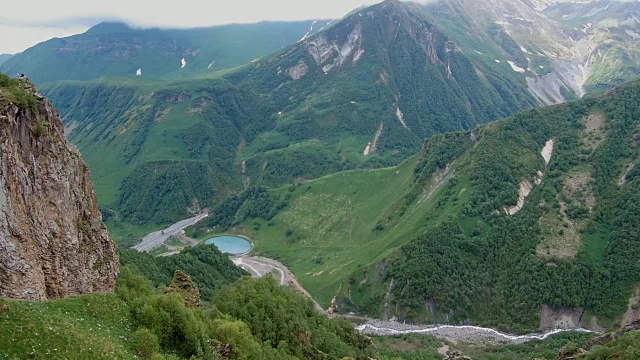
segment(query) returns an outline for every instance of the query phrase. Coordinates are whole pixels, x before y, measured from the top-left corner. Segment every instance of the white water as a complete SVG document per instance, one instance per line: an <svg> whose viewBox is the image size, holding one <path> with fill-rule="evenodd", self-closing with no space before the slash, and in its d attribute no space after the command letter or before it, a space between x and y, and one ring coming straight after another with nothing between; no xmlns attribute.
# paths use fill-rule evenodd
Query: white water
<svg viewBox="0 0 640 360"><path fill-rule="evenodd" d="M524 342L537 339L542 340L559 333L572 331L576 332L591 333L597 333L597 332L582 328L572 329L556 329L540 334L515 335L505 334L493 329L474 326L462 326L444 325L432 327L413 329L400 330L388 328L377 327L371 324L363 324L356 328L359 332L372 333L379 335L391 335L414 334L425 334L441 332L445 331L449 333L453 332L462 331L473 333L482 336L492 337L499 340L507 340L513 342ZM438 334L433 335L438 336Z"/></svg>

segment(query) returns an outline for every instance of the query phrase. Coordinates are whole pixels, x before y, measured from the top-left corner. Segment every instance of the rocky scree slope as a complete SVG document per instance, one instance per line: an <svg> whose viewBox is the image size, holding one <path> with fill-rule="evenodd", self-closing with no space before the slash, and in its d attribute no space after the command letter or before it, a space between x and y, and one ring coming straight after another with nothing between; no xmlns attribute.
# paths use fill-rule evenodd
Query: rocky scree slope
<svg viewBox="0 0 640 360"><path fill-rule="evenodd" d="M540 104L552 104L564 102L588 93L609 88L638 76L638 29L640 8L637 2L623 2L606 0L577 2L561 1L452 0L444 2L432 2L424 6L424 10L440 26L453 35L463 48L474 51L468 52L479 60L489 62L514 72L527 82L528 89Z"/></svg>
<svg viewBox="0 0 640 360"><path fill-rule="evenodd" d="M53 299L73 295L95 292L113 292L119 266L117 250L102 222L89 172L78 150L66 141L61 120L47 100L37 93L35 88L26 80L14 80L2 75L0 79L0 296L4 297L37 300Z"/></svg>

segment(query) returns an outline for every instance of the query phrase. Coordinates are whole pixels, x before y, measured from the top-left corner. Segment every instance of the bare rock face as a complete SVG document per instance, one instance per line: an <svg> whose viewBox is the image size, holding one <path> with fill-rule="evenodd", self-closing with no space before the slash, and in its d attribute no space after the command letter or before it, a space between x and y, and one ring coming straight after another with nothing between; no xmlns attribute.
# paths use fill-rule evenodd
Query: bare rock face
<svg viewBox="0 0 640 360"><path fill-rule="evenodd" d="M26 80L19 85L24 88L22 95L33 98L34 107L16 105L2 95L4 89L0 88L0 297L39 300L53 299L94 292L113 292L119 267L117 248L110 238L102 221L89 171L77 149L66 141L61 120L47 100L38 94L33 86Z"/></svg>

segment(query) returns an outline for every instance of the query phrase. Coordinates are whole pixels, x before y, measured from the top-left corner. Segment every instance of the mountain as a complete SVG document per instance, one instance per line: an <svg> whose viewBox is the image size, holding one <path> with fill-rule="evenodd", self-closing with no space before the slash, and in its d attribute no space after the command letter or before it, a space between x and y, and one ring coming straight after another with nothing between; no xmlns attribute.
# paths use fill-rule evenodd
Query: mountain
<svg viewBox="0 0 640 360"><path fill-rule="evenodd" d="M452 34L464 49L472 49L476 52L475 56L490 61L498 61L518 72L527 82L529 90L541 104L561 103L589 92L602 90L638 76L638 15L640 8L639 2L625 2L604 0L571 2L559 1L532 1L528 0L506 1L501 0L491 1L454 0L428 3L425 8L435 22ZM495 52L495 44L500 51Z"/></svg>
<svg viewBox="0 0 640 360"><path fill-rule="evenodd" d="M544 12L546 16L556 21L575 43L574 48L588 59L589 77L585 85L587 91L605 89L640 75L640 67L637 60L640 55L640 4L636 2L606 1L599 1L586 3L562 3L546 8Z"/></svg>
<svg viewBox="0 0 640 360"><path fill-rule="evenodd" d="M270 190L266 195L253 193L233 197L211 210L209 221L189 233L203 237L210 231L238 233L253 239L255 251L286 263L304 286L323 306L337 311L417 323L480 324L519 332L564 327L611 328L634 319L636 313L634 289L640 282L638 263L640 245L637 238L640 203L640 178L637 164L640 157L640 82L636 81L603 94L560 105L527 111L471 130L435 135L425 142L422 152L399 165L384 169L347 171Z"/></svg>
<svg viewBox="0 0 640 360"><path fill-rule="evenodd" d="M12 54L0 54L0 65L1 65L13 56Z"/></svg>
<svg viewBox="0 0 640 360"><path fill-rule="evenodd" d="M39 44L9 59L0 65L0 71L7 74L23 73L37 84L60 80L90 80L105 76L135 77L139 71L140 76L147 79L170 78L181 78L200 75L206 76L221 70L234 67L248 63L291 44L327 25L327 20L291 22L267 22L252 24L239 24L193 29L142 29L132 28L122 23L101 23L91 28L85 33L64 38L55 38Z"/></svg>
<svg viewBox="0 0 640 360"><path fill-rule="evenodd" d="M89 172L77 148L66 141L58 114L28 81L12 79L0 74L0 169L0 249L0 296L20 299L43 300L96 292L113 292L118 271L118 253L102 222Z"/></svg>
<svg viewBox="0 0 640 360"><path fill-rule="evenodd" d="M493 120L536 105L535 98L526 91L526 81L510 69L474 60L451 39L412 7L396 1L387 2L354 12L329 28L271 56L216 79L196 79L168 82L147 81L143 79L56 83L46 86L45 93L64 115L69 138L80 147L92 169L101 203L120 218L139 225L167 223L218 202L233 193L255 185L276 186L293 181L314 178L345 169L393 166L419 151L423 138L447 131L473 128L476 124Z"/></svg>

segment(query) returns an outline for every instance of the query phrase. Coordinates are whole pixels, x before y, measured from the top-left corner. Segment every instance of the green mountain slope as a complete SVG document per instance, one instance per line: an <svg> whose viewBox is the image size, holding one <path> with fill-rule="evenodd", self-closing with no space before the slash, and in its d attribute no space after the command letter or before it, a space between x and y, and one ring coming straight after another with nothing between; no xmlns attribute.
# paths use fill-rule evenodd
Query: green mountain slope
<svg viewBox="0 0 640 360"><path fill-rule="evenodd" d="M0 71L12 75L18 72L26 74L32 81L38 84L60 80L90 80L105 76L122 76L135 77L139 68L142 77L150 79L167 78L181 78L199 75L206 76L220 70L245 64L276 51L297 41L309 32L314 33L329 21L301 21L297 22L265 22L253 24L239 24L193 29L135 29L121 23L100 23L84 33L64 38L55 38L39 44L13 57L0 66Z"/></svg>
<svg viewBox="0 0 640 360"><path fill-rule="evenodd" d="M272 191L268 203L261 197L233 206L227 202L214 209L207 227L221 231L228 227L255 240L257 252L283 260L320 303L343 311L411 321L447 323L473 322L512 330L537 329L540 325L543 305L552 313L558 309L581 309L581 326L613 326L621 319L634 286L639 283L637 221L640 201L637 162L640 156L640 98L640 82L619 87L605 95L523 113L473 130L434 136L426 142L421 155L398 166L382 170L344 172Z"/></svg>
<svg viewBox="0 0 640 360"><path fill-rule="evenodd" d="M8 60L14 55L10 54L0 54L0 65L1 65Z"/></svg>
<svg viewBox="0 0 640 360"><path fill-rule="evenodd" d="M121 220L138 224L162 224L187 215L189 210L209 207L234 192L255 185L279 186L297 180L315 178L344 169L376 168L398 164L417 152L424 138L442 132L469 128L535 105L535 99L526 93L526 82L511 71L474 60L419 12L397 1L387 2L356 12L324 31L247 67L213 78L166 82L137 79L113 79L90 82L63 82L48 84L43 90L64 116L70 139L79 146L92 171L101 204L113 210Z"/></svg>

